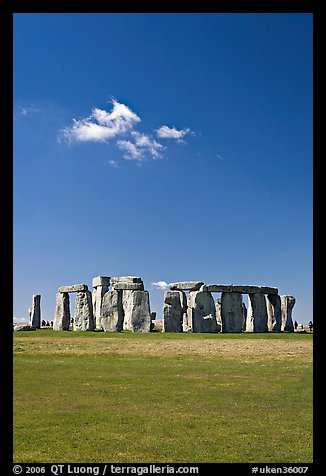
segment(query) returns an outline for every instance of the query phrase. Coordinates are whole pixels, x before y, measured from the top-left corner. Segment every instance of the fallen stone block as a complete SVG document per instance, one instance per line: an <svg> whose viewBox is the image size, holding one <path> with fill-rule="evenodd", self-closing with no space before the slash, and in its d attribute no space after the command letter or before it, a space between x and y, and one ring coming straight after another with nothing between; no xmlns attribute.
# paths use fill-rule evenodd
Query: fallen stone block
<svg viewBox="0 0 326 476"><path fill-rule="evenodd" d="M15 332L20 331L32 331L37 330L37 327L29 325L17 325L13 327L13 329Z"/></svg>

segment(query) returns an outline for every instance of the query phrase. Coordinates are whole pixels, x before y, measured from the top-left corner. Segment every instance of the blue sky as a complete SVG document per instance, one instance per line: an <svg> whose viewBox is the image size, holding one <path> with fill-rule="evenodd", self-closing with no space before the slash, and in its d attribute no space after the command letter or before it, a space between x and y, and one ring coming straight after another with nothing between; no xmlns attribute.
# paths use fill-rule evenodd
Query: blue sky
<svg viewBox="0 0 326 476"><path fill-rule="evenodd" d="M40 293L43 319L53 320L56 290L61 284L90 283L94 276L141 275L150 296L152 310L162 315L163 289L156 289L152 283L185 280L201 280L207 283L268 285L278 287L280 294L295 295L297 302L292 315L299 322L307 323L312 316L312 14L264 14L157 14L14 14L14 317L27 318L33 294Z"/></svg>

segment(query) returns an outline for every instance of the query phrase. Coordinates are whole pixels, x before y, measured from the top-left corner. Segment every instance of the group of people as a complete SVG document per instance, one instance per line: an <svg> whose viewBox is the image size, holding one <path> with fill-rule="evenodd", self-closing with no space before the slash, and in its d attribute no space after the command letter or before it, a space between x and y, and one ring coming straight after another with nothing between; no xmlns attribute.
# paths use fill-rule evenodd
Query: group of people
<svg viewBox="0 0 326 476"><path fill-rule="evenodd" d="M297 330L299 326L302 330L303 328L303 324L298 324L297 321L294 321L294 329ZM313 322L310 320L308 324L309 331L312 332L313 328Z"/></svg>
<svg viewBox="0 0 326 476"><path fill-rule="evenodd" d="M48 327L53 326L53 321L49 322L51 321L48 321L42 320L41 325L43 327Z"/></svg>

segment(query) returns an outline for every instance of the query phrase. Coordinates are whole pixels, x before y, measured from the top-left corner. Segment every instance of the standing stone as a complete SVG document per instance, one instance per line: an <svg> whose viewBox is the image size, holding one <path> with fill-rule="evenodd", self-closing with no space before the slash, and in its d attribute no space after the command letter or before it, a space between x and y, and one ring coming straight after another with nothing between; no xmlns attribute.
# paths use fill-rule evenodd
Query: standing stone
<svg viewBox="0 0 326 476"><path fill-rule="evenodd" d="M222 328L221 311L221 298L217 298L215 304L216 316L217 326L218 332L221 332Z"/></svg>
<svg viewBox="0 0 326 476"><path fill-rule="evenodd" d="M255 294L249 294L248 309L247 313L246 332L257 332L261 333L264 332L268 332L268 319L266 301L265 295L263 294L253 293Z"/></svg>
<svg viewBox="0 0 326 476"><path fill-rule="evenodd" d="M221 310L222 332L225 333L238 333L242 332L243 324L242 294L233 292L222 292L221 299Z"/></svg>
<svg viewBox="0 0 326 476"><path fill-rule="evenodd" d="M75 306L75 312L73 326L73 331L90 331L94 330L93 310L92 301L92 295L90 291L84 292L77 292Z"/></svg>
<svg viewBox="0 0 326 476"><path fill-rule="evenodd" d="M188 298L188 320L191 324L192 328L192 332L201 333L216 333L218 330L217 326L215 305L214 300L210 292L194 291L190 291Z"/></svg>
<svg viewBox="0 0 326 476"><path fill-rule="evenodd" d="M36 328L40 328L41 326L41 310L40 303L41 295L36 294L38 295L33 295L32 300L32 306L30 309L30 325Z"/></svg>
<svg viewBox="0 0 326 476"><path fill-rule="evenodd" d="M242 303L242 330L245 331L246 329L247 313L247 308L245 303L243 301Z"/></svg>
<svg viewBox="0 0 326 476"><path fill-rule="evenodd" d="M268 315L268 331L271 332L280 332L281 330L282 319L281 306L281 299L279 295L270 295L270 294L266 297L268 297L268 305L267 309Z"/></svg>
<svg viewBox="0 0 326 476"><path fill-rule="evenodd" d="M58 292L56 295L56 307L54 319L53 324L53 330L59 330L57 331L65 330L69 330L70 322L70 302L68 293L64 293Z"/></svg>
<svg viewBox="0 0 326 476"><path fill-rule="evenodd" d="M164 295L163 318L163 324L164 332L182 332L183 330L182 326L183 322L183 310L181 306L181 300L180 291L165 291Z"/></svg>
<svg viewBox="0 0 326 476"><path fill-rule="evenodd" d="M103 297L108 290L108 285L97 285L93 290L92 296L93 306L93 316L95 323L95 328L100 330L101 328L102 330L101 323L101 315L102 303Z"/></svg>
<svg viewBox="0 0 326 476"><path fill-rule="evenodd" d="M281 331L286 332L294 332L294 327L292 317L292 311L296 301L294 297L289 295L283 295L279 298L281 298L281 310L282 318Z"/></svg>
<svg viewBox="0 0 326 476"><path fill-rule="evenodd" d="M150 332L151 326L151 317L149 299L149 295L148 291L138 290L122 290L122 304L124 316L123 323L123 329L128 330L134 332Z"/></svg>
<svg viewBox="0 0 326 476"><path fill-rule="evenodd" d="M102 301L102 305L100 322L102 329L106 332L118 332L122 331L123 325L123 317L122 298L121 291L115 290L108 290L104 295Z"/></svg>

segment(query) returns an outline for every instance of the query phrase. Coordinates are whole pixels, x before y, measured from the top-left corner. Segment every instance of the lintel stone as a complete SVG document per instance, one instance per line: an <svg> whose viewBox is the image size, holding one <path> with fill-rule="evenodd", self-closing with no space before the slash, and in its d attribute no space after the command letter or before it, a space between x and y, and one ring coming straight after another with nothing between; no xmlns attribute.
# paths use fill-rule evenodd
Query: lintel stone
<svg viewBox="0 0 326 476"><path fill-rule="evenodd" d="M61 293L81 292L85 292L88 291L88 286L85 284L75 284L77 285L62 286L58 288L58 292Z"/></svg>
<svg viewBox="0 0 326 476"><path fill-rule="evenodd" d="M110 286L110 277L104 276L100 276L93 278L92 283L93 288L100 286Z"/></svg>
<svg viewBox="0 0 326 476"><path fill-rule="evenodd" d="M170 290L183 291L183 290L190 291L198 291L200 287L204 284L202 281L190 281L186 282L181 282L169 283L169 286Z"/></svg>
<svg viewBox="0 0 326 476"><path fill-rule="evenodd" d="M241 285L232 285L212 284L209 284L201 286L200 291L217 292L233 292L243 294L278 294L278 290L279 289L265 286Z"/></svg>

